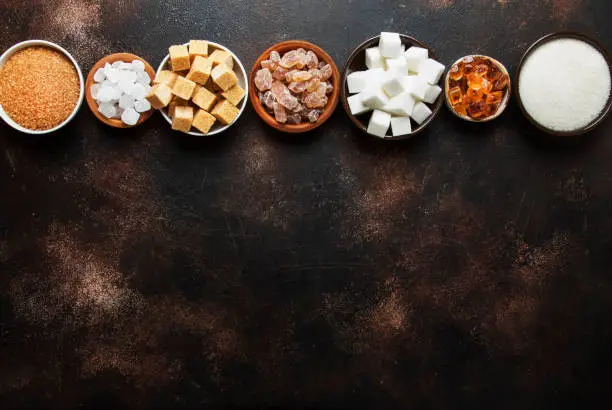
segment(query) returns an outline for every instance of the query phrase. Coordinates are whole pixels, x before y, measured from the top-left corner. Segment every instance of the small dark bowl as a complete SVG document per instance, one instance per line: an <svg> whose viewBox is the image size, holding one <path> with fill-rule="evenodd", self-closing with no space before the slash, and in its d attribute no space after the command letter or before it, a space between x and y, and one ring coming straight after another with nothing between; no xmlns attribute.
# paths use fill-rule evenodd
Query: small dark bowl
<svg viewBox="0 0 612 410"><path fill-rule="evenodd" d="M365 63L365 49L378 45L380 36L375 36L365 41L357 47L353 51L345 64L341 81L342 86L341 91L341 98L342 104L347 115L356 126L365 133L375 138L387 140L403 140L408 139L423 131L439 112L444 100L444 74L441 78L438 85L443 89L436 101L431 107L432 114L420 125L412 130L410 134L395 137L386 135L383 139L367 133L368 122L371 113L369 112L356 116L351 113L347 99L350 95L346 81L348 75L355 71L367 70ZM403 45L410 46L417 46L427 49L429 53L429 57L438 60L432 48L409 35L399 34Z"/></svg>
<svg viewBox="0 0 612 410"><path fill-rule="evenodd" d="M536 127L542 131L554 136L576 136L585 134L591 131L604 121L609 114L612 108L612 92L604 108L598 117L585 127L570 131L559 131L550 129L545 127L540 124L528 113L524 107L520 93L520 74L524 63L529 55L540 46L550 41L560 39L567 39L567 38L580 40L589 44L599 51L603 56L607 63L612 77L612 61L608 52L599 42L583 34L575 32L556 32L544 36L533 43L526 51L523 55L517 68L515 76L515 93L520 109L525 117Z"/></svg>

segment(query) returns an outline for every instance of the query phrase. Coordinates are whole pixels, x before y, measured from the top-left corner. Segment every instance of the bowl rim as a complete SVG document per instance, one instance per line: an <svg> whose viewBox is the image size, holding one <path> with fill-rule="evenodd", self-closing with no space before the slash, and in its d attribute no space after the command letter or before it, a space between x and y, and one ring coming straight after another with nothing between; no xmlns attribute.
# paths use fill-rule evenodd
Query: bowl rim
<svg viewBox="0 0 612 410"><path fill-rule="evenodd" d="M270 46L258 56L251 70L249 77L250 89L249 98L253 107L261 119L273 128L279 131L287 133L303 133L311 131L323 125L331 116L335 110L338 104L340 96L340 73L333 59L327 52L317 45L305 40L294 39L278 42ZM298 48L304 48L314 52L320 60L323 60L332 67L332 77L336 85L327 104L324 108L318 120L313 123L287 124L278 123L273 116L268 113L259 99L254 82L255 75L264 56L269 55L272 51L289 46L294 46L298 43Z"/></svg>
<svg viewBox="0 0 612 410"><path fill-rule="evenodd" d="M206 40L209 45L213 47L230 53L240 69L240 72L243 78L245 86L245 96L242 100L238 115L236 117L231 123L220 127L205 134L198 131L190 131L186 133L181 133L184 134L194 136L212 136L223 132L235 124L243 113L247 103L247 97L249 90L248 78L243 64L237 56L228 48L218 43L212 41ZM162 60L156 71L156 76L163 70L164 70L170 57L169 52ZM172 120L166 112L167 107L158 110L167 122L172 126ZM189 42L181 44L184 45L189 45Z"/></svg>
<svg viewBox="0 0 612 410"><path fill-rule="evenodd" d="M444 89L446 105L453 115L461 119L469 122L480 123L488 122L497 118L504 112L508 105L512 92L512 82L511 77L506 67L501 62L494 58L483 54L468 54L458 59L450 65L445 76L445 89ZM474 119L468 116L462 116L455 111L450 103L449 98L447 93L450 79L450 68L462 61L465 57L481 58L485 58L490 60L500 68L502 72L508 76L508 80L507 91L495 114L482 119Z"/></svg>
<svg viewBox="0 0 612 410"><path fill-rule="evenodd" d="M94 83L93 77L98 69L104 66L101 62L105 60L118 59L124 60L129 59L142 61L145 65L145 71L150 75L148 69L155 73L153 67L143 58L134 54L126 52L120 52L107 55L98 60L91 68L85 82L85 97L88 106L96 118L103 123L112 127L121 129L126 128L132 128L140 125L150 118L155 110L152 108L145 112L141 113L139 120L136 124L132 125L124 124L121 119L113 118L110 119L105 117L97 110L98 106L96 100L92 98L90 88ZM152 77L151 82L154 81Z"/></svg>
<svg viewBox="0 0 612 410"><path fill-rule="evenodd" d="M441 92L436 101L432 106L432 114L421 124L409 134L400 136L391 136L385 135L384 139L367 132L367 126L365 126L350 112L350 108L348 104L348 89L346 81L349 71L350 66L359 53L365 52L365 49L371 46L380 39L380 34L364 41L353 49L343 68L341 94L342 104L347 115L352 122L364 133L371 137L379 140L392 141L407 140L424 131L439 113L443 103L443 96ZM437 59L434 49L425 43L407 34L398 33L402 40L402 44L409 43L414 46L418 46L427 49L430 58ZM440 85L441 78L438 82L438 87Z"/></svg>
<svg viewBox="0 0 612 410"><path fill-rule="evenodd" d="M553 136L570 137L583 135L591 131L601 124L607 117L610 113L612 108L612 91L610 94L608 100L601 113L592 122L581 128L569 131L560 131L547 128L540 124L528 113L523 104L520 92L520 75L524 64L527 59L537 48L546 43L554 40L568 38L582 41L592 46L601 53L607 63L612 79L612 60L606 48L597 40L585 34L575 31L557 31L542 36L529 46L522 56L516 69L514 85L514 90L520 110L530 123L540 130Z"/></svg>
<svg viewBox="0 0 612 410"><path fill-rule="evenodd" d="M5 62L18 51L29 47L40 46L48 47L64 54L70 61L76 69L79 80L79 96L73 110L70 114L63 122L52 128L44 130L33 130L25 128L14 121L4 110L0 103L0 116L4 122L16 130L26 134L37 135L42 135L51 133L56 131L68 124L76 115L82 105L84 98L84 78L80 67L76 60L66 49L55 43L46 40L32 39L17 43L5 51L0 57L0 67L4 66Z"/></svg>

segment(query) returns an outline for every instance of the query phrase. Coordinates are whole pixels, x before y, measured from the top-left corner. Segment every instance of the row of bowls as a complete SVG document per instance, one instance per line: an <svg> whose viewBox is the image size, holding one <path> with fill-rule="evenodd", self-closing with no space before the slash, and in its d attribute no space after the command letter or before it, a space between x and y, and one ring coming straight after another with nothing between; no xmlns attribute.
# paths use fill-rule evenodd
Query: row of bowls
<svg viewBox="0 0 612 410"><path fill-rule="evenodd" d="M309 42L296 40L282 42L274 45L261 54L255 63L248 79L243 65L235 54L222 45L209 41L210 46L230 52L235 61L235 72L239 80L239 84L247 93L256 112L267 124L283 132L298 133L309 131L323 124L332 114L340 99L348 116L358 128L367 133L367 116L358 117L351 114L347 103L348 91L345 78L353 71L365 70L365 50L378 44L379 36L364 41L352 52L347 61L341 76L333 60L324 50ZM304 123L295 125L278 123L264 108L259 100L254 83L254 76L260 65L261 61L267 58L273 49L281 53L302 47L311 50L323 61L332 66L334 90L319 120L314 123ZM89 91L93 81L93 74L107 63L118 61L130 61L138 59L145 63L145 68L150 77L154 78L156 73L149 63L135 55L127 53L119 53L106 56L94 65L86 82L75 59L64 49L56 44L41 40L30 40L18 44L7 50L0 58L0 67L16 52L24 48L34 46L46 46L63 53L74 65L79 76L81 88L78 102L70 116L61 124L49 130L39 131L29 130L17 124L0 108L0 117L8 124L19 131L31 134L43 134L55 131L65 125L73 118L80 107L85 96L89 106L96 117L101 121L113 127L122 128L128 127L119 119L107 119L98 112L96 103ZM611 66L610 58L604 47L596 41L582 34L570 32L560 32L547 35L536 41L524 54L517 69L518 74L527 56L543 43L560 38L575 38L589 43L601 52ZM545 132L556 135L577 135L586 133L600 124L609 113L612 106L612 97L610 97L605 109L593 122L582 129L570 132L559 132L547 129L538 124L524 109L518 90L518 80L515 89L519 105L524 115L537 127ZM439 112L445 98L450 110L455 114L444 91L432 106L432 115L409 135L399 137L385 138L391 140L409 138L422 131L430 124ZM407 46L418 46L428 49L431 57L436 58L434 49L412 37L400 34L402 42ZM485 120L494 119L502 113L510 100L510 84L504 98L496 114ZM219 134L233 124L222 125L218 124L207 135ZM138 126L152 115L153 109L141 115ZM157 72L166 68L169 58L167 54L159 66ZM234 122L239 118L246 106L246 97L240 104L239 113ZM159 110L169 123L173 122L165 110ZM508 74L507 69L500 63L493 59L504 73ZM446 76L444 85L448 84L448 69ZM197 132L189 132L193 135L204 135Z"/></svg>

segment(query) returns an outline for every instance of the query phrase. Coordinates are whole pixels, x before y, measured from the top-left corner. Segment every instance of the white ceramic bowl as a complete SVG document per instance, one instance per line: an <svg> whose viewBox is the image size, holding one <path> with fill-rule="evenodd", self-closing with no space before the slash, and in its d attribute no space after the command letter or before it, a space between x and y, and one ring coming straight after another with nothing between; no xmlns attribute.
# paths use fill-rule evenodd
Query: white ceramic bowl
<svg viewBox="0 0 612 410"><path fill-rule="evenodd" d="M227 125L223 125L217 122L213 126L210 131L206 134L200 132L192 131L188 132L187 134L194 136L214 135L223 132L234 124L241 116L246 106L249 94L248 81L245 69L242 63L232 51L220 44L208 41L209 47L209 54L216 49L220 49L226 51L231 54L234 60L234 66L233 70L238 79L238 85L245 90L245 96L239 106L239 112L233 122ZM162 61L157 70L157 74L168 66L169 53ZM159 110L168 123L172 125L172 121L167 112L167 108Z"/></svg>
<svg viewBox="0 0 612 410"><path fill-rule="evenodd" d="M45 130L34 130L28 129L18 124L12 120L0 105L0 116L8 125L21 132L29 134L38 135L50 133L58 130L71 121L81 107L84 97L84 79L79 65L69 52L60 46L51 42L43 40L28 40L14 45L6 51L0 56L0 67L2 67L11 56L18 51L25 48L35 46L44 46L58 51L64 54L73 64L78 74L80 88L79 97L75 106L71 114L60 124L53 128Z"/></svg>

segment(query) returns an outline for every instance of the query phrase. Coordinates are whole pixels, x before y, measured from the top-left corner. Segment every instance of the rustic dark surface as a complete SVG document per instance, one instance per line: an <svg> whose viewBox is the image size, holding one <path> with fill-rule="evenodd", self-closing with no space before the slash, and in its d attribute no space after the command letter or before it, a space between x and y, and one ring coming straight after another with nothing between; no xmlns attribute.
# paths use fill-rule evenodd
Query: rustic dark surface
<svg viewBox="0 0 612 410"><path fill-rule="evenodd" d="M609 375L612 370L612 235L611 119L589 136L572 143L546 140L522 117L514 101L503 116L490 124L466 125L444 109L428 131L411 141L387 143L365 137L354 128L340 107L330 121L318 130L302 137L278 134L262 122L249 107L237 125L219 137L195 140L173 133L159 114L138 129L123 131L102 126L85 105L65 131L34 140L0 125L0 397L1 408L180 408L236 406L501 409L590 408L609 401ZM353 47L382 30L402 31L431 45L446 64L467 53L484 53L503 61L513 73L523 51L541 35L562 29L582 30L612 48L612 1L553 0L533 2L515 0L319 1L43 1L4 0L0 4L0 50L31 37L56 41L74 53L85 72L108 52L132 52L157 65L170 45L198 37L220 42L233 50L249 68L261 50L278 41L293 38L309 40L323 47L341 67Z"/></svg>

